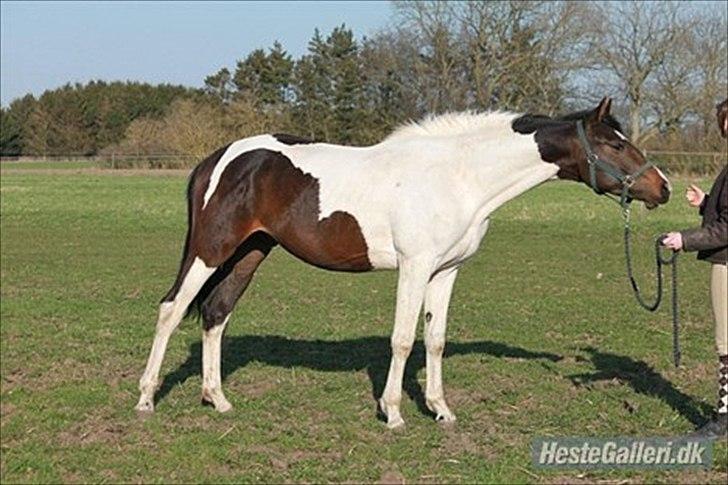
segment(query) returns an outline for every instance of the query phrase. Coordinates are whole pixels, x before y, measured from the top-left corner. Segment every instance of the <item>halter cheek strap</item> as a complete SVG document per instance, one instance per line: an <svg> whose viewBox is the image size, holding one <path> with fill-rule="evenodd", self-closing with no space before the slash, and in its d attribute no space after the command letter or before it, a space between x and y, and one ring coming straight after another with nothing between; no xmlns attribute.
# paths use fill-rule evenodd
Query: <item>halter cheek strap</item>
<svg viewBox="0 0 728 485"><path fill-rule="evenodd" d="M622 188L619 202L623 207L628 204L629 190L634 184L638 178L644 174L649 169L655 166L652 162L648 162L631 174L626 173L617 167L602 160L592 149L586 136L583 120L578 120L576 125L578 137L586 154L590 175L590 184L595 193L601 195L605 193L597 186L597 170L600 170L614 179L621 184Z"/></svg>

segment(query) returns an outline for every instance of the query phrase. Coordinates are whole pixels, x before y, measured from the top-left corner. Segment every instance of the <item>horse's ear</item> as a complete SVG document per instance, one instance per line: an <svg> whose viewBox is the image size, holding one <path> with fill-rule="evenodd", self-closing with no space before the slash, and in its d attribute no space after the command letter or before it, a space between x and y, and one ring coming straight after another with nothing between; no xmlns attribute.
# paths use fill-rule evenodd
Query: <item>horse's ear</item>
<svg viewBox="0 0 728 485"><path fill-rule="evenodd" d="M604 97L599 104L592 113L590 117L593 121L600 122L607 116L610 114L611 105L612 101L610 97Z"/></svg>

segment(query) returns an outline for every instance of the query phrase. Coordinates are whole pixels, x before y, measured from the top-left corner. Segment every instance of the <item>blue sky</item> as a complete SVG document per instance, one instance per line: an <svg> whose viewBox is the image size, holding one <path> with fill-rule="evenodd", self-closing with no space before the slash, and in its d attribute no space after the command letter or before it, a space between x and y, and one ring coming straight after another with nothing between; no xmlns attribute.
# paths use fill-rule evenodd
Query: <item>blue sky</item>
<svg viewBox="0 0 728 485"><path fill-rule="evenodd" d="M278 39L293 56L302 55L315 28L327 32L343 22L361 37L389 24L392 13L390 2L74 2L19 2L3 0L0 4L0 100L5 106L13 99L29 92L36 95L69 82L85 82L91 79L116 80L136 80L154 83L166 82L200 87L205 77L223 66L234 67L235 61L257 47L268 47Z"/></svg>

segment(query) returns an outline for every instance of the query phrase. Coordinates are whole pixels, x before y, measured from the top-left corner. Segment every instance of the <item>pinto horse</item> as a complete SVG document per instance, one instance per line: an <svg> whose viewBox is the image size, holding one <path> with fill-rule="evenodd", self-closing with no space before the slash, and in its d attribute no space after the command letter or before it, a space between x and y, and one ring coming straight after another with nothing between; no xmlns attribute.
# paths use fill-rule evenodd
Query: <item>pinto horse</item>
<svg viewBox="0 0 728 485"><path fill-rule="evenodd" d="M399 271L393 334L391 338L392 357L385 388L379 404L390 428L401 426L400 403L405 363L413 346L419 314L424 304L426 359L426 403L439 422L456 420L446 403L442 383L442 355L445 343L447 311L453 285L462 264L475 253L488 228L490 215L501 205L545 181L556 178L596 184L594 191L619 194L622 186L603 170L591 178L587 151L624 173L640 172L639 179L630 184L629 195L652 208L669 200L670 184L657 168L646 168L644 155L629 142L609 113L611 102L607 97L594 109L557 118L500 112L477 114L448 114L403 126L375 146L353 147L319 143L288 135L263 135L239 140L213 153L192 171L188 188L188 231L177 279L161 302L154 341L140 387L139 411L153 411L159 372L169 337L192 306L199 308L203 319L202 398L222 413L232 408L221 390L221 339L234 306L250 282L257 267L277 244L303 261L328 270L356 272L395 268ZM576 123L590 146L585 147Z"/></svg>

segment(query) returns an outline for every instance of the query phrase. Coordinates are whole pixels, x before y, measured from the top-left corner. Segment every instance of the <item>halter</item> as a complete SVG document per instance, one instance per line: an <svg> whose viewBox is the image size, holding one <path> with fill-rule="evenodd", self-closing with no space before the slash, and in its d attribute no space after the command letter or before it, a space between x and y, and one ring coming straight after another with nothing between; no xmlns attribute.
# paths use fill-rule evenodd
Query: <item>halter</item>
<svg viewBox="0 0 728 485"><path fill-rule="evenodd" d="M640 306L651 312L658 310L663 298L663 267L672 266L672 313L673 347L673 361L676 368L680 366L681 354L679 338L679 319L677 277L677 252L673 252L669 257L664 257L661 251L664 235L657 238L655 242L656 288L655 300L651 303L645 300L633 274L631 245L630 209L629 190L639 177L643 175L646 170L653 167L654 163L648 162L633 173L629 174L599 158L597 154L592 150L587 138L582 120L577 120L577 133L582 146L586 153L590 174L590 184L595 193L599 195L606 195L620 204L624 221L624 244L627 273L635 297ZM597 168L619 182L622 187L619 200L599 189L596 182Z"/></svg>
<svg viewBox="0 0 728 485"><path fill-rule="evenodd" d="M601 159L592 149L586 136L583 120L578 120L576 125L578 137L586 154L590 175L590 184L595 193L600 194L610 195L599 189L597 185L597 170L600 170L619 182L622 186L619 203L623 210L628 207L629 190L637 180L641 176L650 168L655 166L649 161L630 174L624 172L619 168Z"/></svg>

